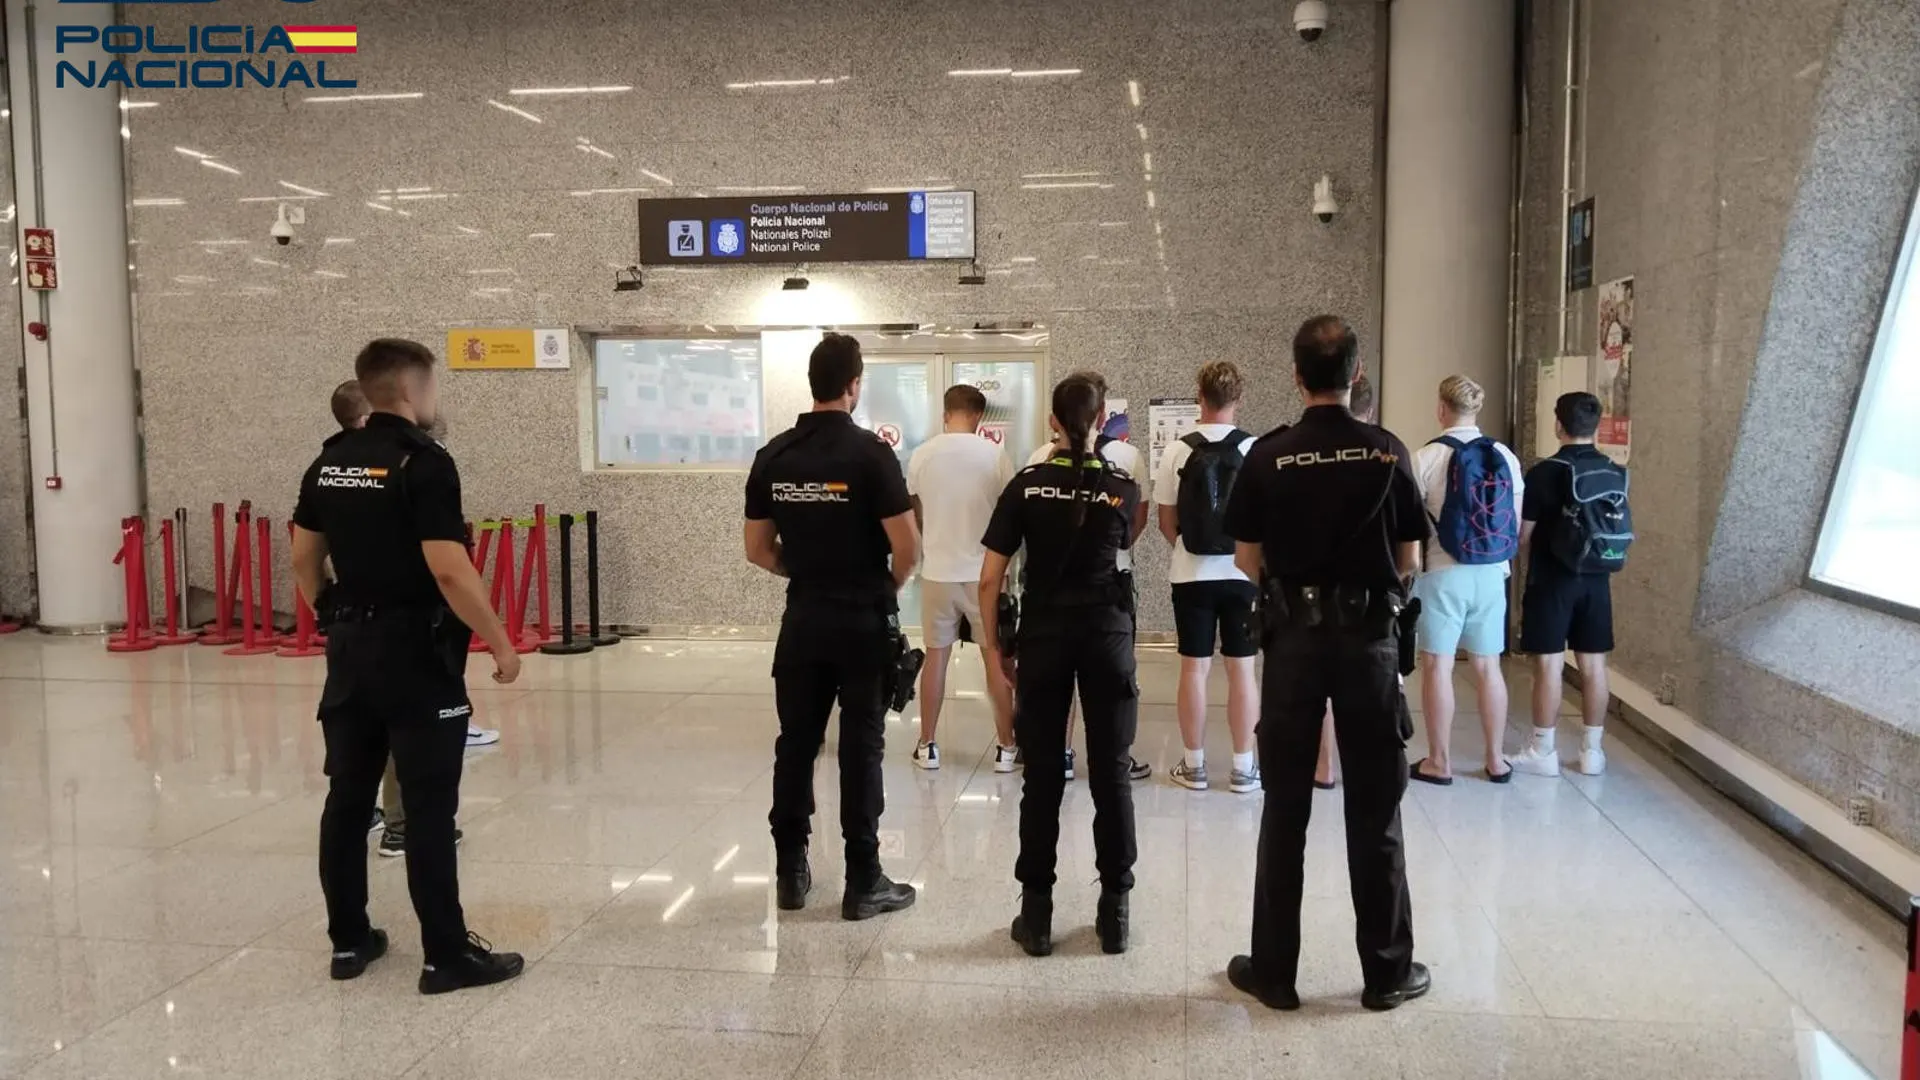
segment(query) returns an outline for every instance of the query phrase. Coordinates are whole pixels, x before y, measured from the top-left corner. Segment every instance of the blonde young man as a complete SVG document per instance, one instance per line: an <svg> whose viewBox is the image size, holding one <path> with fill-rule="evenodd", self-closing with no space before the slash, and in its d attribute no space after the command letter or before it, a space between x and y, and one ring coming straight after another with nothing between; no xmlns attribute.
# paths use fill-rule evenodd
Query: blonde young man
<svg viewBox="0 0 1920 1080"><path fill-rule="evenodd" d="M963 620L979 635L985 626L978 605L978 581L985 554L982 540L995 507L1013 472L1009 459L998 445L978 435L986 409L986 398L976 386L956 385L946 391L943 403L943 432L916 448L907 465L907 489L922 532L921 601L926 658L920 674L921 734L912 759L920 769L937 770L941 765L936 733L945 694L948 663ZM1012 728L1012 688L1002 673L995 642L978 639L995 726L994 771L1004 773L1014 770L1016 753Z"/></svg>
<svg viewBox="0 0 1920 1080"><path fill-rule="evenodd" d="M1259 644L1252 624L1256 587L1234 563L1234 541L1223 531L1226 500L1255 438L1234 424L1244 385L1234 364L1222 361L1205 365L1197 375L1201 417L1198 428L1166 449L1154 478L1154 499L1158 508L1158 527L1172 549L1169 570L1181 668L1177 695L1179 723L1184 747L1183 760L1168 772L1171 782L1196 791L1210 787L1205 758L1207 684L1217 640L1228 670L1228 718L1234 752L1228 790L1239 794L1261 790L1261 777L1254 748L1254 728L1259 716L1259 690L1255 664Z"/></svg>
<svg viewBox="0 0 1920 1080"><path fill-rule="evenodd" d="M1455 710L1453 672L1456 652L1465 651L1476 684L1485 739L1485 776L1494 783L1507 784L1513 771L1501 754L1509 696L1499 663L1506 639L1507 581L1519 544L1521 499L1524 485L1519 461L1509 448L1483 434L1476 421L1486 399L1483 389L1468 376L1451 375L1439 384L1436 414L1442 434L1414 452L1413 470L1437 536L1427 545L1424 572L1413 589L1422 606L1417 633L1422 673L1422 699L1429 744L1428 756L1412 766L1411 779L1441 786L1452 784L1450 741Z"/></svg>

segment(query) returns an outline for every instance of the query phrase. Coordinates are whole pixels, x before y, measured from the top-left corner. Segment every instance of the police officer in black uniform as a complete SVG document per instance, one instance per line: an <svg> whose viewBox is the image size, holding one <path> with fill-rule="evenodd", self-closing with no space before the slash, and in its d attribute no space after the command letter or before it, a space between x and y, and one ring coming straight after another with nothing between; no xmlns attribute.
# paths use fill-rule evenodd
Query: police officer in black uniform
<svg viewBox="0 0 1920 1080"><path fill-rule="evenodd" d="M1347 409L1357 367L1357 339L1338 316L1319 316L1301 326L1293 343L1296 378L1308 406L1298 424L1266 436L1252 448L1230 498L1225 529L1237 542L1236 561L1250 579L1262 582L1264 673L1258 743L1265 774L1265 798L1258 850L1251 955L1235 957L1227 970L1231 984L1276 1009L1295 1009L1304 854L1324 707L1331 698L1345 785L1348 861L1367 1009L1388 1010L1425 993L1431 984L1426 967L1415 962L1399 807L1409 778L1404 742L1411 735L1400 678L1400 617L1428 522L1406 446L1387 430L1357 421Z"/></svg>
<svg viewBox="0 0 1920 1080"><path fill-rule="evenodd" d="M330 438L302 481L294 517L293 566L297 584L328 628L326 681L319 706L330 786L321 824L319 868L333 946L332 978L354 979L386 951L387 939L367 918L367 824L390 752L397 772L408 825L406 857L409 890L421 928L425 964L418 989L431 995L504 981L521 973L521 956L497 952L466 928L458 894L454 825L471 706L463 676L469 641L476 630L496 658L495 682L514 682L520 663L467 552L458 473L449 454L424 431L437 415L435 358L416 342L384 338L370 343L356 359L356 377L373 410L363 427ZM330 555L339 580L326 586L322 574Z"/></svg>
<svg viewBox="0 0 1920 1080"><path fill-rule="evenodd" d="M839 753L842 827L847 865L841 916L854 922L912 906L916 891L885 876L879 858L878 825L884 806L882 775L886 697L900 641L897 593L913 573L920 543L903 475L892 450L877 436L854 425L851 414L859 399L864 366L859 343L851 337L828 332L811 353L808 376L815 406L758 453L747 480L745 507L745 544L748 561L790 581L773 667L780 732L776 745L770 826L776 850L776 900L783 911L803 908L812 884L808 847L814 804L813 772L836 699L841 705Z"/></svg>
<svg viewBox="0 0 1920 1080"><path fill-rule="evenodd" d="M1010 560L1024 545L1028 550L1017 641L1015 736L1027 762L1055 762L1064 756L1068 713L1077 681L1084 713L1096 859L1102 887L1095 926L1105 953L1123 953L1128 946L1129 900L1137 851L1129 767L1137 720L1132 587L1115 563L1117 554L1131 545L1139 485L1096 453L1092 429L1102 409L1100 390L1077 375L1061 382L1052 393L1052 424L1064 436L1060 455L1018 472L1003 492L982 541L987 549L979 589L986 641L999 640L999 602ZM1051 767L1025 770L1020 811L1020 852L1014 873L1022 888L1021 913L1012 926L1013 939L1031 956L1047 956L1052 950L1052 914L1064 772Z"/></svg>

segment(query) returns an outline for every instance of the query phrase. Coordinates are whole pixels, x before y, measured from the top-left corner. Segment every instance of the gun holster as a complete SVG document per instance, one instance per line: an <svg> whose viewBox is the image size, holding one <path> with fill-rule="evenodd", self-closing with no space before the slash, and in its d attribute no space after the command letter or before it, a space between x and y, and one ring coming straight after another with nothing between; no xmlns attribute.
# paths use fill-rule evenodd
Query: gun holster
<svg viewBox="0 0 1920 1080"><path fill-rule="evenodd" d="M1416 626L1421 610L1421 601L1416 597L1399 602L1394 614L1398 651L1398 666L1402 676L1412 675L1416 668Z"/></svg>
<svg viewBox="0 0 1920 1080"><path fill-rule="evenodd" d="M925 660L924 650L911 647L909 641L903 632L896 632L892 661L889 666L888 705L893 712L902 712L914 699L917 687L917 679Z"/></svg>
<svg viewBox="0 0 1920 1080"><path fill-rule="evenodd" d="M1001 592L996 607L997 618L996 635L996 645L1002 656L1011 657L1016 653L1020 607L1018 599L1008 592Z"/></svg>

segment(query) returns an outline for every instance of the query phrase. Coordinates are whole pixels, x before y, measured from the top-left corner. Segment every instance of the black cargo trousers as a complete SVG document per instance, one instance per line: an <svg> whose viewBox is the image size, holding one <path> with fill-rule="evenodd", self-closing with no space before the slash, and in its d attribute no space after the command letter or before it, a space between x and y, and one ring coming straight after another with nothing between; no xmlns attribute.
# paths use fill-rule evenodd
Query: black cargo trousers
<svg viewBox="0 0 1920 1080"><path fill-rule="evenodd" d="M1285 989L1295 986L1300 946L1305 843L1314 792L1313 781L1325 707L1331 699L1343 776L1349 878L1357 925L1356 941L1368 989L1397 987L1409 974L1414 949L1399 805L1408 784L1406 705L1399 675L1397 631L1389 623L1382 631L1328 624L1311 626L1281 618L1264 632L1265 662L1257 742L1264 773L1264 805L1258 844L1251 955L1259 983Z"/></svg>
<svg viewBox="0 0 1920 1080"><path fill-rule="evenodd" d="M1098 606L1036 607L1022 614L1018 637L1014 729L1025 762L1019 820L1020 850L1015 869L1016 880L1029 892L1050 893L1055 883L1061 807L1066 786L1061 762L1066 752L1068 714L1076 686L1079 692L1087 750L1085 762L1095 814L1092 826L1097 868L1104 892L1130 892L1138 853L1130 765L1138 718L1138 695L1131 604L1119 603Z"/></svg>
<svg viewBox="0 0 1920 1080"><path fill-rule="evenodd" d="M399 611L338 618L328 627L326 684L317 713L324 732L329 790L320 827L319 872L329 916L329 934L336 952L363 945L369 934L367 849L368 825L390 754L396 770L406 816L407 841L405 856L409 892L421 929L426 964L451 961L467 945L467 930L459 898L454 829L471 706L463 678L470 632L449 611Z"/></svg>
<svg viewBox="0 0 1920 1080"><path fill-rule="evenodd" d="M769 820L779 873L795 872L805 864L815 808L814 771L837 700L840 706L839 746L840 814L846 864L847 890L865 890L880 877L878 825L885 806L882 772L888 675L899 630L891 599L853 604L831 597L790 597L782 622L772 669L780 731L775 746L772 807Z"/></svg>

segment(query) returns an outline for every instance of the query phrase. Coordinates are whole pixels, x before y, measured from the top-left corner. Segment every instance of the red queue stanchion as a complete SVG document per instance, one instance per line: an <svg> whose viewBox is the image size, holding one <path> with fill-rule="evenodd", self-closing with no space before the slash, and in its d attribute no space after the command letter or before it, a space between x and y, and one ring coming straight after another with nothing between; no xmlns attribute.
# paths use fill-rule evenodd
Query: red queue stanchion
<svg viewBox="0 0 1920 1080"><path fill-rule="evenodd" d="M176 546L176 530L185 510L177 510L174 516L161 522L162 555L165 565L163 580L163 597L166 623L164 632L153 635L156 644L166 646L188 644L198 640L199 635L181 628L181 595L179 573L180 554Z"/></svg>
<svg viewBox="0 0 1920 1080"><path fill-rule="evenodd" d="M572 578L571 533L574 522L573 514L559 514L560 546L561 635L559 640L540 646L540 652L550 655L578 655L592 651L594 644L590 638L576 638L572 606Z"/></svg>
<svg viewBox="0 0 1920 1080"><path fill-rule="evenodd" d="M250 504L242 502L236 534L235 557L231 568L238 587L237 607L240 618L240 642L223 650L224 655L235 656L266 655L276 650L269 631L265 641L257 631L255 621L257 614L255 591L256 576L252 564L252 546L249 542L251 519Z"/></svg>
<svg viewBox="0 0 1920 1080"><path fill-rule="evenodd" d="M1920 896L1909 899L1909 910L1907 916L1907 958L1904 1008L1901 1035L1901 1047L1900 1080L1920 1080Z"/></svg>
<svg viewBox="0 0 1920 1080"><path fill-rule="evenodd" d="M123 628L107 637L106 647L109 652L140 652L153 650L158 644L151 633L144 560L145 529L143 519L136 517L122 518L122 544L112 563L122 567L125 590L126 621Z"/></svg>
<svg viewBox="0 0 1920 1080"><path fill-rule="evenodd" d="M239 640L233 631L233 598L228 574L226 540L226 509L224 503L214 503L212 509L212 551L215 599L214 619L212 623L201 631L198 640L199 644L211 646L227 646Z"/></svg>
<svg viewBox="0 0 1920 1080"><path fill-rule="evenodd" d="M510 629L515 641L527 647L518 651L527 652L549 640L547 617L547 573L544 505L536 505L534 517L526 523L530 527L521 568L514 618ZM529 606L536 576L538 580L538 596L540 625L528 626Z"/></svg>
<svg viewBox="0 0 1920 1080"><path fill-rule="evenodd" d="M315 614L300 591L296 582L294 590L295 630L276 651L276 655L285 658L307 658L325 655L325 639L317 630ZM291 520L287 525L291 548L295 526Z"/></svg>
<svg viewBox="0 0 1920 1080"><path fill-rule="evenodd" d="M259 581L259 599L258 629L261 642L278 646L291 641L291 635L280 633L275 627L273 613L274 590L272 573L273 563L272 531L268 517L256 518L257 539L256 558Z"/></svg>

